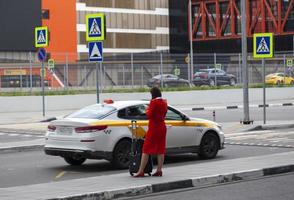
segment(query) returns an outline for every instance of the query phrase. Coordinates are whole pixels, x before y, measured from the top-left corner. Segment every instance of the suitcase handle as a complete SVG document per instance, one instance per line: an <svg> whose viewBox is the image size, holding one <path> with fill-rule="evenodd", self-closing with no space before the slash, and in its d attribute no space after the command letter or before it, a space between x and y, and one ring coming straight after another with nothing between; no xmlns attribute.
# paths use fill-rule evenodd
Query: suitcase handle
<svg viewBox="0 0 294 200"><path fill-rule="evenodd" d="M137 132L136 134L137 128L137 121L136 120L132 120L131 123L132 137L132 141L131 150L134 156L135 152L134 145L134 142L137 138L136 139L137 135L136 137Z"/></svg>

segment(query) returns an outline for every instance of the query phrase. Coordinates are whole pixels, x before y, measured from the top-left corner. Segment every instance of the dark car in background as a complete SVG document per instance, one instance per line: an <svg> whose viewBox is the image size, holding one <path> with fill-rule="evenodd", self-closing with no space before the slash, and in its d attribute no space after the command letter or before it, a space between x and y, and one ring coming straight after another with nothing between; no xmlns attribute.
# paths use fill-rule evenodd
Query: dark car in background
<svg viewBox="0 0 294 200"><path fill-rule="evenodd" d="M203 85L208 85L212 86L219 85L229 85L234 86L236 83L236 76L232 74L228 74L224 71L220 69L217 69L213 68L211 69L201 69L197 72L195 73L193 77L193 81L194 85L198 86Z"/></svg>
<svg viewBox="0 0 294 200"><path fill-rule="evenodd" d="M185 79L179 78L178 76L171 74L164 74L160 75L157 75L148 80L147 86L149 87L153 87L155 86L160 87L161 85L161 80L162 78L163 86L164 87L181 87L185 86L190 87L191 85L189 81Z"/></svg>

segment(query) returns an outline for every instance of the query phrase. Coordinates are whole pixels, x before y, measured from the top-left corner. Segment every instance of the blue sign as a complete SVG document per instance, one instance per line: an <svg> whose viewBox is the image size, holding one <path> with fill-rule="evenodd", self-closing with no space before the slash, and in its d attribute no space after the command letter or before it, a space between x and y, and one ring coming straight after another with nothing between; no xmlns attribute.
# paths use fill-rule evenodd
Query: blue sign
<svg viewBox="0 0 294 200"><path fill-rule="evenodd" d="M99 17L95 18L89 18L88 28L89 32L89 37L101 37L101 32L102 34L101 27L101 18L97 18Z"/></svg>
<svg viewBox="0 0 294 200"><path fill-rule="evenodd" d="M40 48L38 51L37 56L38 54L38 58L40 62L44 62L46 59L46 50L44 48Z"/></svg>
<svg viewBox="0 0 294 200"><path fill-rule="evenodd" d="M271 33L257 33L259 34L254 34L253 41L253 52L254 58L271 58L273 55L273 34Z"/></svg>
<svg viewBox="0 0 294 200"><path fill-rule="evenodd" d="M46 27L36 27L35 30L35 47L44 47L48 46L48 28Z"/></svg>
<svg viewBox="0 0 294 200"><path fill-rule="evenodd" d="M89 45L89 61L92 62L102 62L103 60L103 43L101 42L90 42Z"/></svg>
<svg viewBox="0 0 294 200"><path fill-rule="evenodd" d="M103 13L99 13L95 14L90 14L86 15L86 41L101 41L105 40L105 17Z"/></svg>

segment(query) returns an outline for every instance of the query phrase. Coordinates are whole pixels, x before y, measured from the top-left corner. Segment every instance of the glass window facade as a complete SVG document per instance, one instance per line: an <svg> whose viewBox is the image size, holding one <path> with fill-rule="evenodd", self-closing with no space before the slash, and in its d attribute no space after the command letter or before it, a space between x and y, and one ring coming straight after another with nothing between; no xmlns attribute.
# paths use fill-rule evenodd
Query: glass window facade
<svg viewBox="0 0 294 200"><path fill-rule="evenodd" d="M153 10L157 8L168 8L168 0L98 0L100 1L94 0L80 0L77 2L86 3L87 6L92 7L100 7L117 8L136 9L151 10L149 9Z"/></svg>

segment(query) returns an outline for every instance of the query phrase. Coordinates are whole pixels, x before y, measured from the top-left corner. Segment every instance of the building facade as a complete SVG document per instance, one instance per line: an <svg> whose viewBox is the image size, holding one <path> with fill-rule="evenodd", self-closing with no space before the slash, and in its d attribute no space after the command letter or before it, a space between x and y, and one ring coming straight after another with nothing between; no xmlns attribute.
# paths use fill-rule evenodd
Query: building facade
<svg viewBox="0 0 294 200"><path fill-rule="evenodd" d="M240 0L191 0L191 10L192 16L189 16L189 9L188 4L189 0L184 1L180 0L169 0L170 22L170 52L175 53L189 53L189 20L192 19L192 35L195 52L204 53L232 53L241 52L241 11ZM252 37L254 33L270 32L274 34L275 51L286 51L293 50L294 18L294 0L244 0L246 3L246 32L248 39L248 52L252 52Z"/></svg>

